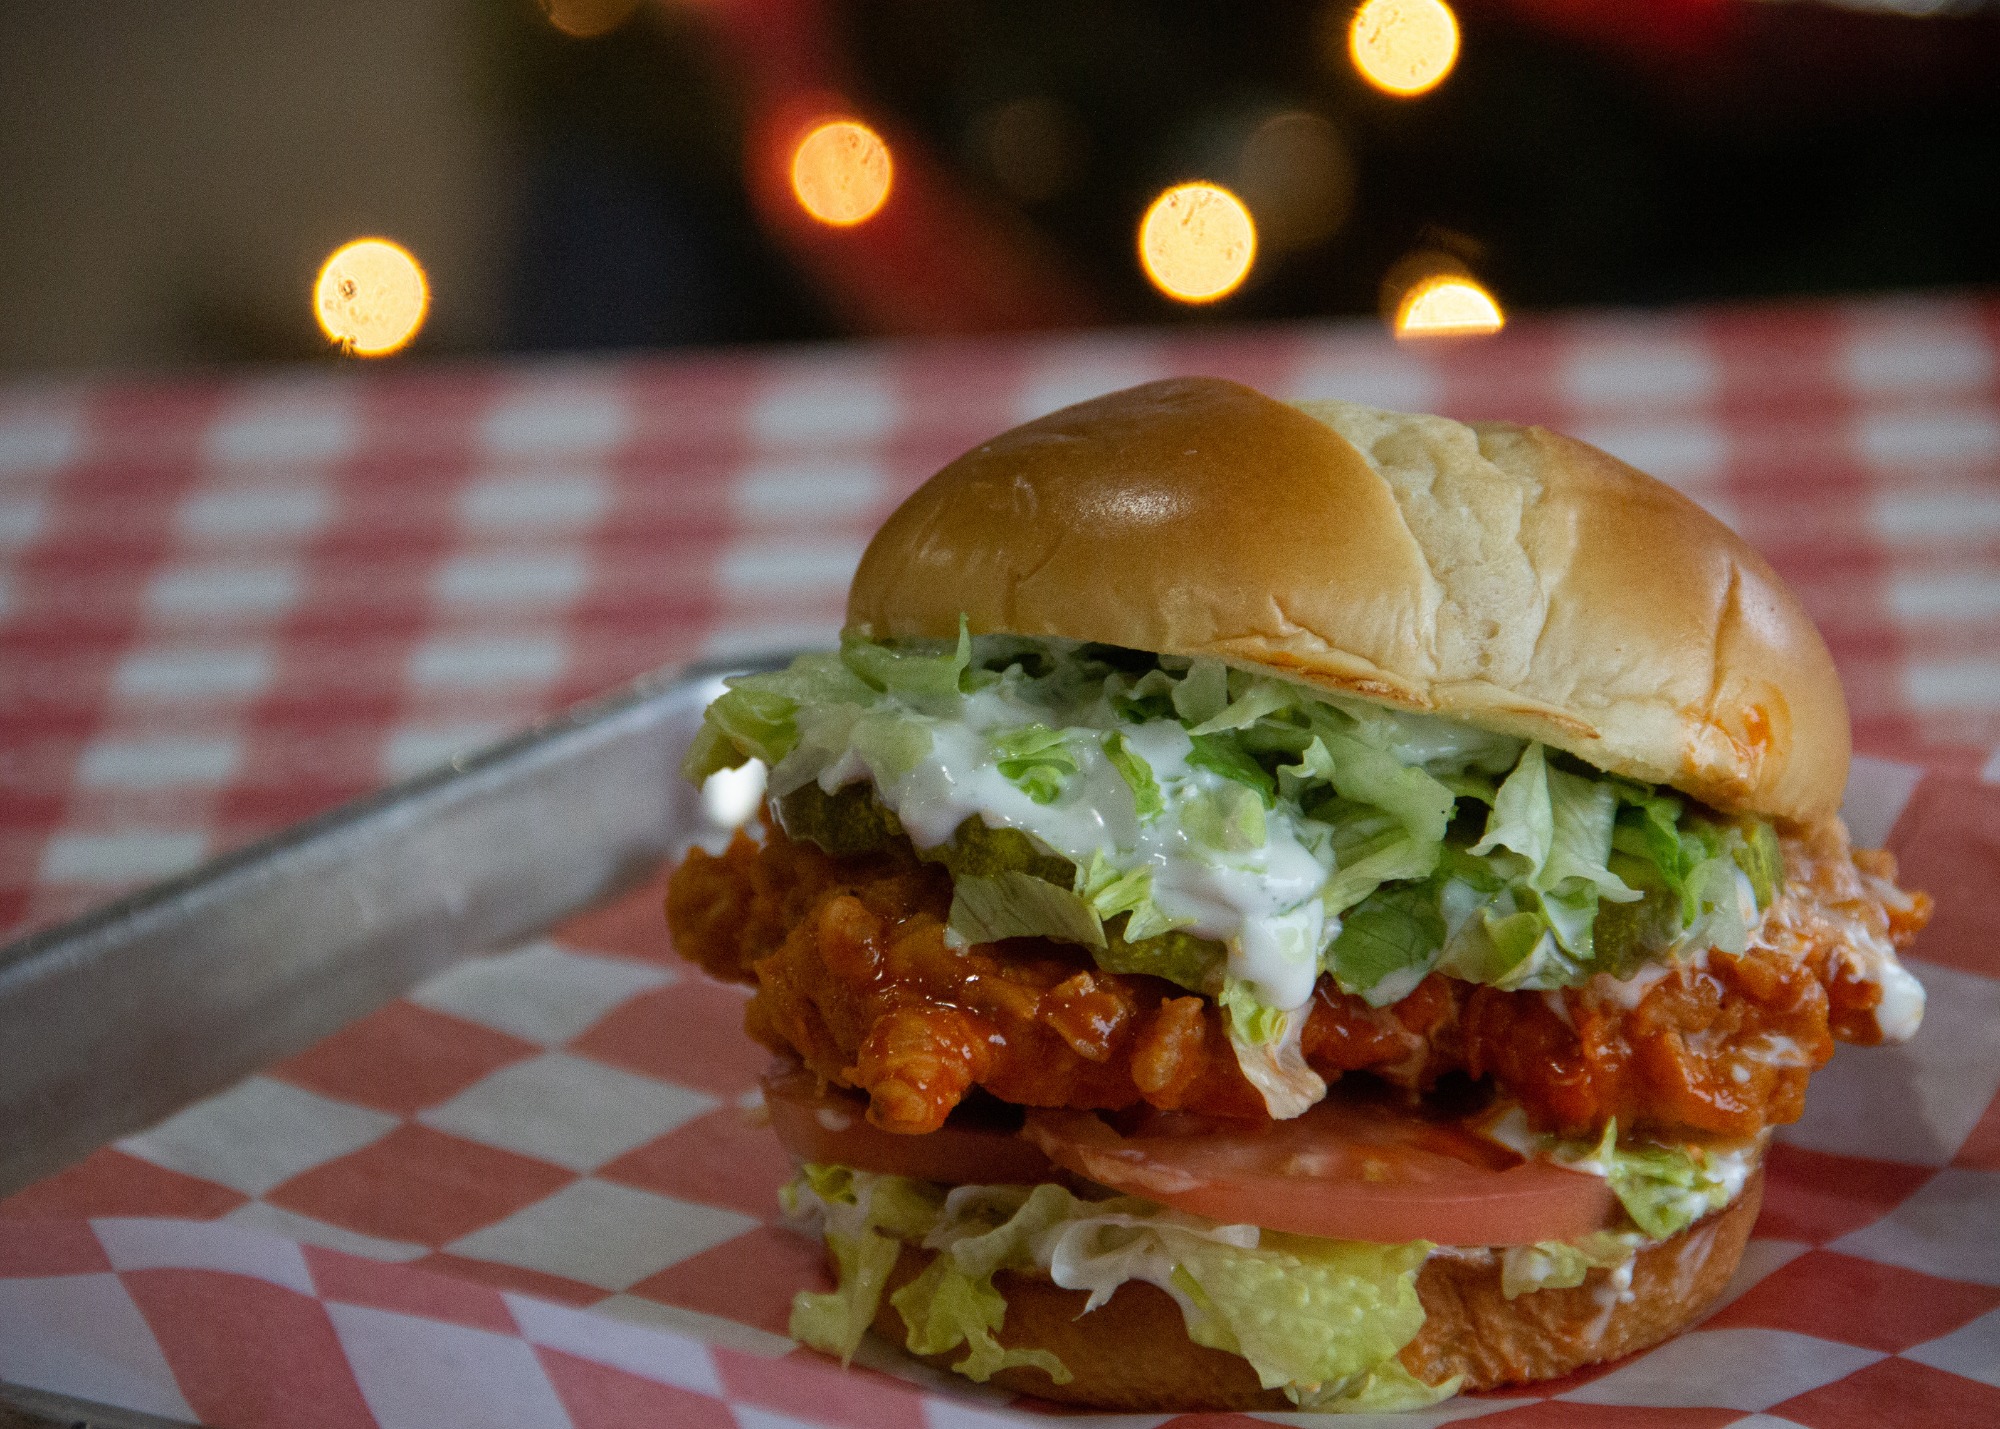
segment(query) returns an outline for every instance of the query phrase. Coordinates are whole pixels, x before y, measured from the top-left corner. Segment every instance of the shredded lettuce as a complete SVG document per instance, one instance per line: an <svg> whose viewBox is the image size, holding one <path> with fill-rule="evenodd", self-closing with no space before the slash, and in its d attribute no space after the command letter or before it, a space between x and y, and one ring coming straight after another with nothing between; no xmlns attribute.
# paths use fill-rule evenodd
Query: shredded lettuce
<svg viewBox="0 0 2000 1429"><path fill-rule="evenodd" d="M1135 815L1143 821L1156 817L1165 809L1164 799L1151 767L1144 758L1131 748L1129 741L1123 733L1114 731L1105 735L1102 745L1105 755L1133 793Z"/></svg>
<svg viewBox="0 0 2000 1429"><path fill-rule="evenodd" d="M1246 1358L1266 1388L1279 1388L1304 1408L1387 1412L1434 1403L1457 1388L1422 1384L1395 1357L1423 1326L1414 1280L1431 1247L1426 1241L1393 1246L1313 1239L1220 1224L1128 1196L1085 1201L1059 1185L941 1187L837 1167L807 1166L783 1194L788 1212L859 1244L870 1234L892 1247L886 1258L879 1249L837 1256L842 1282L834 1293L801 1296L794 1306L793 1334L827 1353L848 1355L878 1311L897 1242L916 1243L939 1253L924 1273L889 1297L905 1323L907 1347L924 1355L966 1350L953 1367L978 1381L1009 1365L1033 1365L1063 1382L1069 1371L1048 1351L1000 1345L1007 1304L992 1279L1000 1269L1045 1273L1060 1287L1088 1292L1086 1314L1131 1280L1153 1284L1175 1298L1191 1341Z"/></svg>
<svg viewBox="0 0 2000 1429"><path fill-rule="evenodd" d="M948 927L966 945L999 941L1006 938L1041 936L1101 949L1106 943L1102 921L1090 902L1072 891L1025 872L1005 871L987 876L963 875L955 878Z"/></svg>
<svg viewBox="0 0 2000 1429"><path fill-rule="evenodd" d="M1227 1012L1231 1037L1259 1045L1268 1045L1279 1040L1284 1031L1285 1017L1284 1013L1258 1000L1252 987L1238 978L1227 977L1217 1001Z"/></svg>
<svg viewBox="0 0 2000 1429"><path fill-rule="evenodd" d="M1610 1185L1634 1223L1655 1240L1668 1238L1705 1216L1726 1207L1741 1189L1744 1163L1738 1158L1724 1159L1692 1147L1639 1143L1625 1147L1616 1146L1616 1121L1611 1122L1593 1158L1607 1165Z"/></svg>
<svg viewBox="0 0 2000 1429"><path fill-rule="evenodd" d="M805 655L783 671L735 679L709 710L684 766L695 779L754 758L772 765L769 788L787 832L845 857L905 835L954 875L953 936L970 942L1039 935L1085 948L1108 971L1153 973L1212 998L1232 979L1243 1026L1303 1001L1317 972L1380 1007L1398 1001L1432 972L1512 990L1568 987L1708 946L1739 952L1784 880L1776 836L1767 823L1716 815L1671 792L1601 772L1544 746L1444 719L1375 705L1223 665L1062 641L969 636L963 622L956 641L877 642L850 632L837 655ZM983 759L1001 808L983 803L953 831L915 819L918 801L977 783L964 759Z"/></svg>
<svg viewBox="0 0 2000 1429"><path fill-rule="evenodd" d="M1595 1144L1554 1142L1542 1149L1549 1159L1578 1171L1603 1176L1636 1226L1651 1240L1664 1240L1732 1202L1741 1191L1761 1152L1760 1142L1729 1148L1667 1144L1646 1140L1619 1145L1615 1118Z"/></svg>
<svg viewBox="0 0 2000 1429"><path fill-rule="evenodd" d="M1582 1284L1592 1269L1617 1269L1631 1262L1646 1240L1642 1234L1626 1231L1598 1231L1573 1242L1544 1242L1504 1248L1501 1253L1503 1295L1508 1301L1539 1290L1573 1288Z"/></svg>
<svg viewBox="0 0 2000 1429"><path fill-rule="evenodd" d="M1067 778L1078 771L1078 757L1068 748L1065 733L1037 723L1006 731L993 740L997 766L1003 776L1021 788L1038 804L1051 804L1060 796Z"/></svg>

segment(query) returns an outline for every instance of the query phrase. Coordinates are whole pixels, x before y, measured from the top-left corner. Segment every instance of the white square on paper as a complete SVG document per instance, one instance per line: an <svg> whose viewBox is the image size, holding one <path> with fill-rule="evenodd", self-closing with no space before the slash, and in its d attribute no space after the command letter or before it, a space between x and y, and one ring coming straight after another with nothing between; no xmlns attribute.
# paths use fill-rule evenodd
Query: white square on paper
<svg viewBox="0 0 2000 1429"><path fill-rule="evenodd" d="M567 655L565 643L554 635L442 635L426 640L412 651L407 672L412 683L421 687L452 689L484 689L510 685L547 683L563 670Z"/></svg>
<svg viewBox="0 0 2000 1429"><path fill-rule="evenodd" d="M133 790L222 783L233 774L241 761L243 741L236 735L164 735L148 738L96 740L84 750L77 767L77 780L84 787Z"/></svg>
<svg viewBox="0 0 2000 1429"><path fill-rule="evenodd" d="M592 470L569 468L484 477L471 483L460 493L459 516L467 525L488 530L573 530L594 524L611 505L610 484L602 474Z"/></svg>
<svg viewBox="0 0 2000 1429"><path fill-rule="evenodd" d="M182 533L197 540L237 543L260 540L295 541L316 531L332 514L332 496L323 486L296 483L280 485L227 483L208 486L189 496L177 514Z"/></svg>
<svg viewBox="0 0 2000 1429"><path fill-rule="evenodd" d="M127 1290L113 1273L0 1280L0 1380L65 1394L183 1422L194 1419L156 1339Z"/></svg>
<svg viewBox="0 0 2000 1429"><path fill-rule="evenodd" d="M1565 1401L1596 1404L1671 1407L1687 1404L1691 1386L1698 1386L1703 1403L1746 1411L1761 1410L1842 1378L1884 1357L1879 1352L1781 1330L1743 1328L1692 1332L1672 1340L1619 1369L1557 1397Z"/></svg>
<svg viewBox="0 0 2000 1429"><path fill-rule="evenodd" d="M586 1178L500 1221L480 1229L444 1247L449 1253L516 1266L594 1285L609 1292L622 1291L673 1264L721 1244L758 1226L748 1215Z"/></svg>
<svg viewBox="0 0 2000 1429"><path fill-rule="evenodd" d="M437 599L450 604L473 606L546 606L568 603L584 588L589 572L583 553L575 550L527 550L469 552L452 558L439 567L432 584Z"/></svg>
<svg viewBox="0 0 2000 1429"><path fill-rule="evenodd" d="M332 1300L325 1307L363 1397L381 1429L485 1429L500 1424L515 1429L570 1429L571 1422L530 1345L515 1336Z"/></svg>
<svg viewBox="0 0 2000 1429"><path fill-rule="evenodd" d="M1582 341L1563 360L1558 379L1569 400L1583 408L1651 408L1697 404L1711 397L1718 383L1718 371L1708 348L1701 341L1658 329L1635 339Z"/></svg>
<svg viewBox="0 0 2000 1429"><path fill-rule="evenodd" d="M1286 383L1285 396L1291 400L1340 400L1399 411L1433 411L1438 404L1441 382L1433 365L1385 339L1358 343L1331 338L1315 345Z"/></svg>
<svg viewBox="0 0 2000 1429"><path fill-rule="evenodd" d="M2000 981L1913 959L1908 966L1927 988L1926 1027L1908 1044L1839 1048L1831 1062L1815 1076L1803 1119L1779 1133L1784 1141L1825 1152L1935 1166L1949 1164L2000 1088Z"/></svg>
<svg viewBox="0 0 2000 1429"><path fill-rule="evenodd" d="M497 1070L447 1102L420 1113L417 1119L427 1126L578 1171L590 1171L720 1104L714 1097L559 1051Z"/></svg>
<svg viewBox="0 0 2000 1429"><path fill-rule="evenodd" d="M1832 1242L1829 1249L1950 1279L2000 1286L2000 1172L1950 1168L1940 1171L1882 1220Z"/></svg>
<svg viewBox="0 0 2000 1429"><path fill-rule="evenodd" d="M623 395L593 386L545 386L538 389L512 393L497 403L480 422L480 435L489 450L511 456L598 453L614 448L626 440L632 428L632 413Z"/></svg>
<svg viewBox="0 0 2000 1429"><path fill-rule="evenodd" d="M203 700L252 696L264 690L272 676L272 659L267 648L255 647L192 647L142 649L120 662L114 677L114 688L120 697L138 700Z"/></svg>
<svg viewBox="0 0 2000 1429"><path fill-rule="evenodd" d="M364 1147L402 1123L393 1115L338 1101L263 1076L254 1076L232 1088L184 1110L151 1129L117 1143L122 1150L166 1168L232 1187L257 1197L301 1173Z"/></svg>
<svg viewBox="0 0 2000 1429"><path fill-rule="evenodd" d="M809 359L794 371L777 374L751 402L747 421L756 441L774 445L867 442L889 434L899 417L894 387L878 374L843 370Z"/></svg>
<svg viewBox="0 0 2000 1429"><path fill-rule="evenodd" d="M38 877L48 883L127 883L170 876L184 871L199 863L206 848L206 835L191 831L132 831L106 834L62 833L52 838L44 849Z"/></svg>
<svg viewBox="0 0 2000 1429"><path fill-rule="evenodd" d="M301 582L297 567L289 560L258 563L209 563L170 566L149 583L146 594L147 609L157 619L198 621L222 618L267 618L283 614L297 602Z"/></svg>
<svg viewBox="0 0 2000 1429"><path fill-rule="evenodd" d="M878 461L798 459L763 461L743 473L732 486L732 503L738 516L749 521L800 524L848 520L876 505L887 489L887 480Z"/></svg>
<svg viewBox="0 0 2000 1429"><path fill-rule="evenodd" d="M717 579L724 592L739 598L793 598L801 595L834 597L848 586L859 563L863 547L858 541L786 540L738 541L723 550L717 562Z"/></svg>
<svg viewBox="0 0 2000 1429"><path fill-rule="evenodd" d="M463 962L428 981L409 996L426 1007L550 1046L564 1043L581 1034L612 1008L634 995L676 981L671 971L631 961L567 952L551 942L539 941L510 952Z"/></svg>
<svg viewBox="0 0 2000 1429"><path fill-rule="evenodd" d="M1947 1335L1901 1352L1903 1357L1991 1385L2000 1386L2000 1309L1994 1309Z"/></svg>

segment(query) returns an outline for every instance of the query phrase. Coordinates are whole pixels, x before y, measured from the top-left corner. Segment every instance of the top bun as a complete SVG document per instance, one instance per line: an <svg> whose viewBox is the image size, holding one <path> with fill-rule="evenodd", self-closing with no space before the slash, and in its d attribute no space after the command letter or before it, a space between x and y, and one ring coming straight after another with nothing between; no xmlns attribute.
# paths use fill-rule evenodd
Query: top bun
<svg viewBox="0 0 2000 1429"><path fill-rule="evenodd" d="M849 595L848 626L882 638L955 636L962 612L973 632L1058 637L1205 658L1395 707L1433 712L1549 744L1606 770L1674 787L1718 808L1807 822L1834 814L1846 780L1851 741L1844 699L1828 651L1806 613L1768 565L1728 528L1673 490L1589 445L1546 429L1388 412L1333 400L1288 405L1219 378L1158 381L1067 408L1005 433L948 464L896 510L867 547Z"/></svg>

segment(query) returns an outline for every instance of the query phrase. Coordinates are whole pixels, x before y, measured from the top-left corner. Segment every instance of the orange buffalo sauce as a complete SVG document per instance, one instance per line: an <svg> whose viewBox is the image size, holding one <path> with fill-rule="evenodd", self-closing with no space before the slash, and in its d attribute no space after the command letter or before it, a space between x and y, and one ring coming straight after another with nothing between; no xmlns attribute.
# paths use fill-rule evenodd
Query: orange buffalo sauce
<svg viewBox="0 0 2000 1429"><path fill-rule="evenodd" d="M756 985L746 1016L749 1032L774 1050L795 1053L822 1081L867 1092L870 1120L891 1132L932 1132L975 1087L1014 1105L1108 1110L1141 1105L1255 1119L1266 1116L1261 1097L1239 1070L1217 1007L1159 978L1100 972L1082 949L1037 938L952 948L943 935L952 897L948 875L898 841L870 855L837 860L770 827L760 842L742 834L718 857L695 850L671 879L667 912L678 950L716 975ZM1850 854L1839 825L1831 823L1784 837L1787 882L1744 955L1707 954L1651 968L1624 985L1605 979L1557 992L1501 991L1433 974L1393 1007L1373 1008L1322 978L1300 1044L1307 1061L1326 1079L1363 1071L1421 1094L1452 1072L1492 1082L1544 1131L1593 1135L1613 1116L1623 1129L1741 1137L1800 1116L1806 1082L1840 1041L1876 1042L1882 984L1859 949L1903 945L1928 918L1928 899L1896 890L1888 854Z"/></svg>

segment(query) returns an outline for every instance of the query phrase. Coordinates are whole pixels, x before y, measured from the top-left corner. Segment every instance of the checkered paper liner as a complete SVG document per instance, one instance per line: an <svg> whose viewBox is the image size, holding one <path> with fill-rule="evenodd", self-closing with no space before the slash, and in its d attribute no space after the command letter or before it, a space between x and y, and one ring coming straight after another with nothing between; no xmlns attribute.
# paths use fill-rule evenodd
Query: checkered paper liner
<svg viewBox="0 0 2000 1429"><path fill-rule="evenodd" d="M1863 749L1932 766L1977 770L2000 744L2000 298L1946 297L1523 318L1490 342L1395 345L1372 323L1170 330L650 358L423 367L345 365L246 378L0 386L0 932L43 926L468 749L646 670L691 658L830 639L864 539L898 499L948 459L1016 422L1130 383L1191 372L1234 377L1286 398L1343 397L1390 407L1544 423L1585 436L1684 490L1742 530L1801 595L1840 664Z"/></svg>
<svg viewBox="0 0 2000 1429"><path fill-rule="evenodd" d="M308 1050L0 1204L0 1379L142 1411L223 1425L541 1426L1001 1426L1027 1424L1048 1411L873 1352L847 1372L782 1338L792 1294L826 1284L816 1244L780 1224L774 1192L790 1168L774 1137L748 1114L764 1054L741 1034L742 991L707 981L668 953L656 882L521 948L462 964ZM1785 1131L1769 1157L1765 1210L1727 1300L1696 1329L1652 1352L1525 1392L1462 1397L1397 1425L1479 1418L1500 1425L1808 1426L2000 1423L2000 951L1984 931L2000 906L2000 787L1863 760L1849 792L1857 834L1897 849L1909 884L1931 890L1940 910L1911 963L1931 994L1924 1031L1907 1047L1842 1051L1815 1082L1806 1119ZM1225 1416L1084 1417L1086 1425L1247 1422Z"/></svg>

